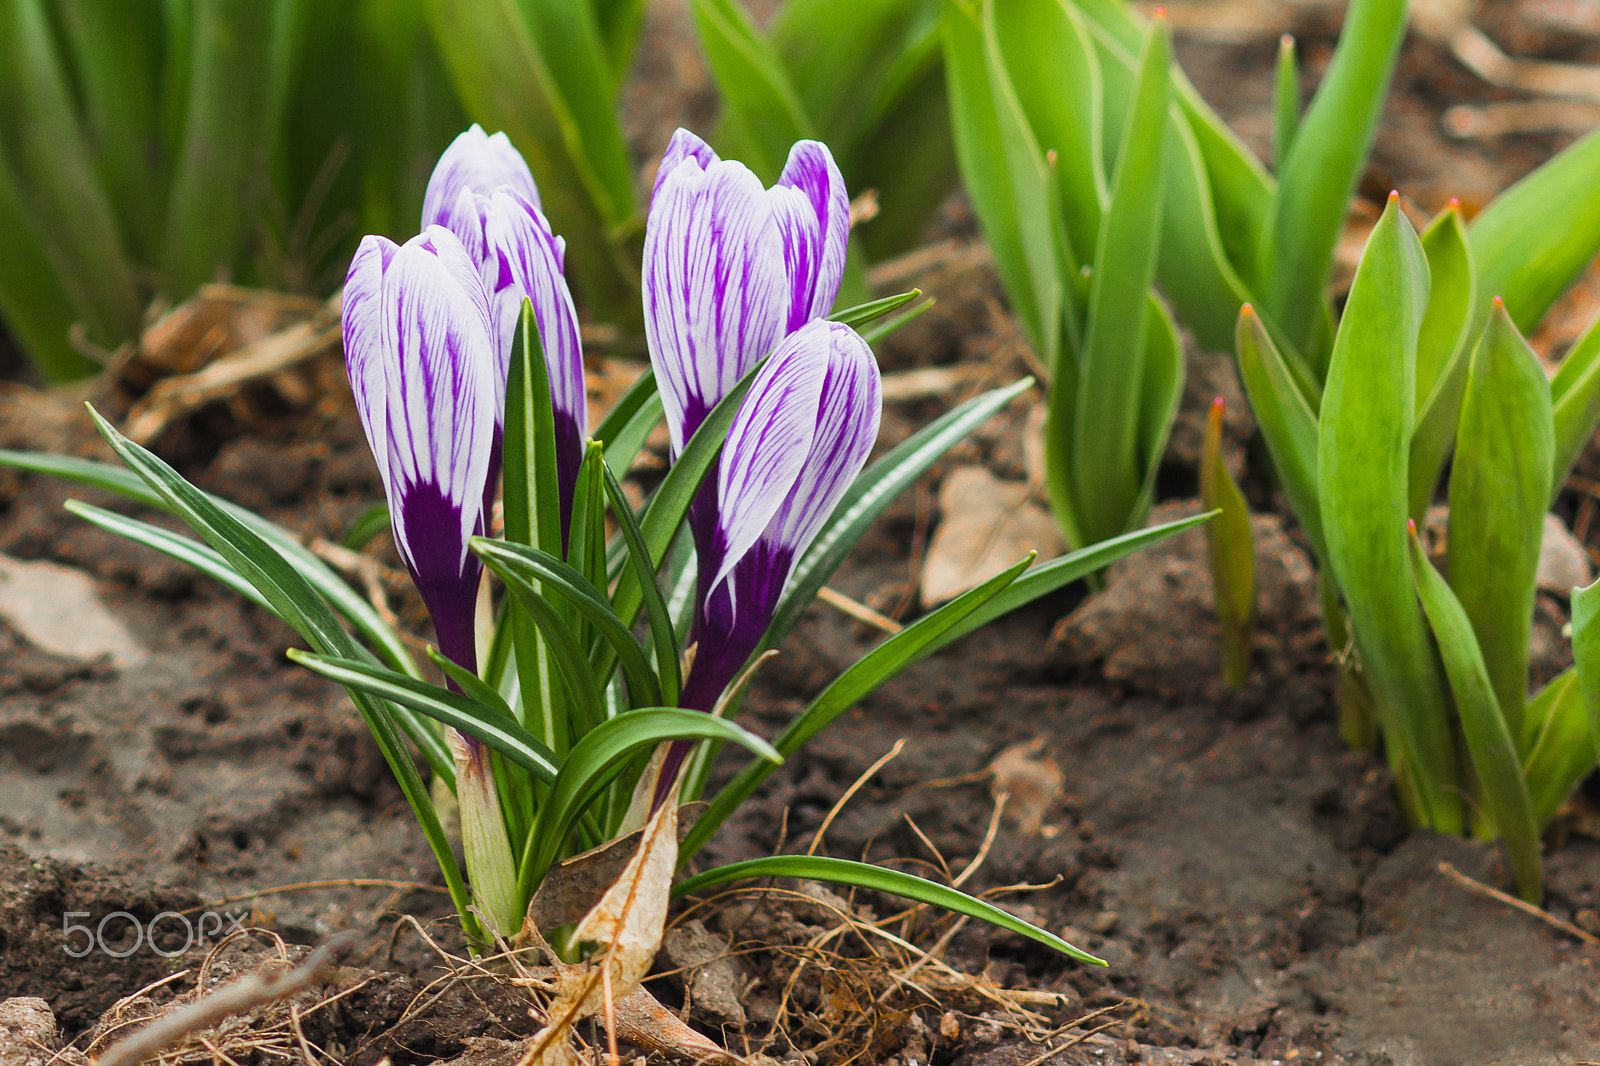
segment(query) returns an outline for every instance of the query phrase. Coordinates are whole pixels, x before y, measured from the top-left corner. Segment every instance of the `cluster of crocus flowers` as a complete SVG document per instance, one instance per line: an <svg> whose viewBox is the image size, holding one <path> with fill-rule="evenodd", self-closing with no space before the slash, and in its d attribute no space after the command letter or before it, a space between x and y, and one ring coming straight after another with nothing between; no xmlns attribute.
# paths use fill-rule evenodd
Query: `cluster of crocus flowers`
<svg viewBox="0 0 1600 1066"><path fill-rule="evenodd" d="M728 434L719 467L694 500L689 517L699 563L692 639L699 647L680 697L683 707L709 712L768 630L790 573L865 463L877 434L882 396L876 363L865 341L845 325L826 320L843 280L850 209L842 178L825 145L797 142L778 184L768 189L741 163L720 160L700 138L679 129L658 170L644 242L643 296L647 338L675 458L717 403L764 358ZM388 495L396 544L434 620L441 652L468 671L477 668L473 622L482 568L467 542L486 527L498 477L510 350L524 299L532 304L551 384L564 526L568 521L587 425L577 314L562 274L564 246L544 218L531 174L503 134L488 136L475 125L445 151L427 188L422 233L400 246L378 235L365 238L350 268L343 303L346 360L356 403ZM471 738L453 734L464 842L475 889L498 932L516 928L515 876L486 750ZM675 745L667 755L659 787L669 788L687 746Z"/></svg>
<svg viewBox="0 0 1600 1066"><path fill-rule="evenodd" d="M680 699L684 706L709 712L766 633L792 569L864 465L877 435L882 402L878 369L868 345L849 327L825 320L843 281L850 207L842 177L825 145L810 140L795 144L778 184L768 189L742 163L720 160L701 139L682 129L675 133L656 176L644 247L643 283L646 332L675 456L721 398L762 358L771 356L753 381L730 430L714 484L707 482L689 511L699 575L691 639L698 648ZM688 746L679 743L667 754L657 797L673 780Z"/></svg>

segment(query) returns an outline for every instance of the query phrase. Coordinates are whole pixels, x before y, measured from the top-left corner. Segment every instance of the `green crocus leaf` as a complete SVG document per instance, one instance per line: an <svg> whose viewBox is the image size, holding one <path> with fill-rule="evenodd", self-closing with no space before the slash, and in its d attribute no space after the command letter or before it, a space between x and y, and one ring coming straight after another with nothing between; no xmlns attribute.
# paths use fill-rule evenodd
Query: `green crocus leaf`
<svg viewBox="0 0 1600 1066"><path fill-rule="evenodd" d="M1137 510L1145 478L1140 452L1140 410L1145 377L1148 293L1155 274L1159 242L1169 95L1170 35L1164 19L1156 19L1148 35L1112 182L1111 196L1095 255L1084 338L1075 396L1053 391L1046 440L1050 461L1070 463L1073 507L1084 540L1091 542L1125 531ZM1074 403L1070 440L1063 437L1059 406ZM1053 492L1062 475L1051 473Z"/></svg>
<svg viewBox="0 0 1600 1066"><path fill-rule="evenodd" d="M1552 502L1564 487L1572 467L1595 433L1596 424L1600 421L1600 317L1596 318L1563 360L1551 382L1555 444L1550 493Z"/></svg>
<svg viewBox="0 0 1600 1066"><path fill-rule="evenodd" d="M1455 700L1461 729L1489 813L1508 851L1519 894L1536 905L1542 897L1541 851L1538 825L1513 736L1502 713L1468 617L1448 585L1429 562L1412 523L1408 546L1414 587L1434 633Z"/></svg>
<svg viewBox="0 0 1600 1066"><path fill-rule="evenodd" d="M1454 443L1473 339L1476 280L1472 254L1458 206L1452 205L1439 215L1424 232L1421 239L1430 270L1431 287L1429 301L1419 333L1416 378L1416 426L1410 446L1410 515L1421 523L1432 500L1445 459Z"/></svg>
<svg viewBox="0 0 1600 1066"><path fill-rule="evenodd" d="M1438 832L1460 832L1463 826L1458 769L1445 695L1436 672L1426 625L1411 588L1406 538L1409 445L1413 428L1416 340L1429 293L1426 263L1418 237L1393 196L1371 235L1357 271L1333 350L1319 417L1317 488L1327 558L1348 606L1357 652L1396 764L1405 770L1396 777L1410 790L1414 816Z"/></svg>
<svg viewBox="0 0 1600 1066"><path fill-rule="evenodd" d="M1593 194L1600 181L1600 132L1595 130L1504 191L1473 220L1469 233L1480 276L1479 291L1486 297L1500 296L1513 320L1524 333L1532 332L1550 307L1584 269L1600 247L1600 198ZM1487 308L1479 308L1480 321Z"/></svg>
<svg viewBox="0 0 1600 1066"><path fill-rule="evenodd" d="M1511 736L1521 739L1522 707L1527 697L1529 640L1554 444L1549 384L1540 363L1498 301L1472 357L1464 392L1449 490L1450 512L1448 543L1450 584L1471 624Z"/></svg>
<svg viewBox="0 0 1600 1066"><path fill-rule="evenodd" d="M1594 769L1597 761L1588 712L1577 670L1569 668L1553 679L1526 705L1524 719L1525 750L1524 771L1534 809L1535 824L1541 828L1548 826L1562 805L1586 776Z"/></svg>
<svg viewBox="0 0 1600 1066"><path fill-rule="evenodd" d="M1262 237L1256 275L1261 280L1263 300L1297 348L1317 367L1327 367L1328 352L1314 350L1319 321L1324 311L1324 286L1351 197L1375 136L1394 67L1407 26L1406 0L1351 0L1334 56L1302 121L1281 171Z"/></svg>
<svg viewBox="0 0 1600 1066"><path fill-rule="evenodd" d="M855 861L815 855L777 855L717 867L691 877L673 887L673 898L680 898L730 881L779 876L818 880L877 891L979 919L1021 935L1085 963L1106 966L1104 960L1078 949L1055 935L1026 922L989 903L956 890L906 873Z"/></svg>

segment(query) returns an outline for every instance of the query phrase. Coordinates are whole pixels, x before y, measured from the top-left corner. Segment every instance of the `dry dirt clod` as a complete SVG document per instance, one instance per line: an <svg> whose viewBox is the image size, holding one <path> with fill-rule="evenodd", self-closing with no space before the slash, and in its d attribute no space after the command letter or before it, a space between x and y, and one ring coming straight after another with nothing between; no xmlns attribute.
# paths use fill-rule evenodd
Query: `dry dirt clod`
<svg viewBox="0 0 1600 1066"><path fill-rule="evenodd" d="M0 1002L0 1066L43 1066L54 1057L58 1033L55 1017L46 1001L36 997L13 997Z"/></svg>
<svg viewBox="0 0 1600 1066"><path fill-rule="evenodd" d="M663 945L664 956L672 968L681 972L677 979L694 1014L717 1024L742 1030L749 1020L739 998L742 980L740 970L727 941L708 931L699 919L679 924L667 933Z"/></svg>

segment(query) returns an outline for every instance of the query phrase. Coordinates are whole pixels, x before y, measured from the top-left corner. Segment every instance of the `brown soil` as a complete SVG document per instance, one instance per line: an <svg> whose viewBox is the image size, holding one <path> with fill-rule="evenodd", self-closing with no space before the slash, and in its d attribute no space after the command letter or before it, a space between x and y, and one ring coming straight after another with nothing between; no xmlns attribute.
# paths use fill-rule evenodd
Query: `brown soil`
<svg viewBox="0 0 1600 1066"><path fill-rule="evenodd" d="M707 862L804 849L842 792L902 737L908 742L831 823L823 849L924 872L963 867L980 852L995 804L983 772L1000 752L1037 737L1066 783L1032 828L1005 818L969 889L1045 884L1001 901L1110 961L1105 971L1067 964L1029 942L971 923L953 935L942 957L998 986L1059 992L1067 998L1040 1010L1044 1029L1106 1006L1117 1025L1049 1062L1301 1062L1435 1066L1572 1063L1600 1057L1600 951L1442 877L1440 861L1491 885L1506 880L1496 849L1467 840L1405 835L1380 757L1345 750L1333 728L1334 677L1318 629L1314 580L1286 513L1256 469L1250 481L1265 595L1253 683L1233 694L1215 682L1216 633L1197 534L1117 565L1098 597L1075 591L1015 615L906 673L794 757L706 849ZM337 1004L319 1012L306 1035L337 1060L502 1062L531 1024L521 998L477 981L423 994L438 961L395 916L443 917L445 897L430 888L319 886L219 902L282 886L355 879L435 885L433 863L373 745L341 693L283 662L292 633L181 566L85 526L59 509L66 496L110 499L0 472L0 554L81 567L151 655L129 669L53 659L0 625L0 996L44 996L68 1038L83 1037L113 1002L201 958L67 956L63 916L242 910L292 943L309 944L342 927L365 934ZM873 1014L859 994L888 987L862 947L842 940L832 967L814 965L792 993L788 1030L799 1050L768 1052L838 1063L853 1048L895 1066L1023 1066L1044 1055L992 1004L953 992L937 1007L906 997ZM363 443L340 402L266 437L245 434L215 411L162 440L162 451L202 484L309 534L336 535L381 491ZM1441 133L1446 108L1500 100L1432 43L1410 41L1363 194L1396 186L1426 210L1453 194L1478 204L1560 146L1554 134L1458 142ZM1023 371L1020 343L963 203L949 203L932 237L953 241L916 276L942 303L879 352L887 369L969 361L1001 379ZM767 1035L799 944L834 920L812 902L776 899L697 915L672 952L705 961L695 944L732 942L739 951L723 978L749 1023L741 1034L715 988L690 975L691 1016L737 1047ZM713 100L680 5L657 2L629 105L629 133L642 162L680 121L705 128ZM745 701L749 723L770 736L872 640L865 631L815 607ZM1180 38L1180 57L1195 82L1259 151L1265 151L1267 78L1279 26L1231 44L1197 31ZM937 476L898 503L833 584L885 611L905 607L935 510ZM1487 3L1478 19L1509 51L1582 61L1600 59L1600 27L1561 31L1543 0ZM1559 917L1589 921L1600 904L1600 842L1576 833L1551 841L1545 903ZM1189 397L1160 486L1168 499L1193 494L1197 418L1212 394L1238 395L1227 360L1192 354ZM983 462L1001 476L1022 477L1021 409L995 418L948 462ZM80 424L5 405L4 440L94 450ZM1325 62L1336 18L1315 5L1294 5L1311 80ZM928 400L884 412L889 444L944 406ZM1239 413L1228 428L1241 471L1250 425ZM685 994L681 975L652 985L674 1004ZM916 942L930 944L946 925L923 915ZM824 1044L855 1025L859 1042ZM883 916L891 901L856 899ZM1551 624L1543 647L1564 647ZM155 994L184 993L188 977Z"/></svg>

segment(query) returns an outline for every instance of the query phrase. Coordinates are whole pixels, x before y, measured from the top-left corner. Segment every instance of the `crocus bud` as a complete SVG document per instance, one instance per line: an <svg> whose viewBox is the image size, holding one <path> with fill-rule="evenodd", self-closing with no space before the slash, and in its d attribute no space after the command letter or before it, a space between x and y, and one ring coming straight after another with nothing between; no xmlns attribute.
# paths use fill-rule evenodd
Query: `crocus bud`
<svg viewBox="0 0 1600 1066"><path fill-rule="evenodd" d="M499 443L504 420L504 389L515 333L525 299L531 301L547 369L554 416L563 531L567 525L589 422L578 316L563 271L565 244L556 236L537 205L508 184L487 192L462 189L444 224L461 239L469 254L478 261L490 304L497 359L498 405L490 490L499 467Z"/></svg>
<svg viewBox="0 0 1600 1066"><path fill-rule="evenodd" d="M878 434L882 406L880 374L871 350L858 334L843 324L815 319L785 339L756 377L731 426L718 469L714 520L695 529L699 579L694 626L699 649L684 688L684 705L708 711L766 633L797 558L805 552L865 464Z"/></svg>
<svg viewBox="0 0 1600 1066"><path fill-rule="evenodd" d="M482 566L468 548L468 538L485 530L484 498L493 442L498 389L489 304L478 267L449 229L433 225L401 247L378 235L364 238L349 268L342 305L346 365L356 405L389 500L395 543L433 619L441 651L460 665L475 670L474 610Z"/></svg>
<svg viewBox="0 0 1600 1066"><path fill-rule="evenodd" d="M476 123L456 138L440 157L426 187L421 220L423 228L432 225L444 225L462 190L487 193L502 185L509 186L536 207L540 206L539 192L527 164L503 132L489 135Z"/></svg>
<svg viewBox="0 0 1600 1066"><path fill-rule="evenodd" d="M657 172L646 229L643 265L643 286L646 336L667 419L673 455L677 455L712 408L743 375L787 334L830 310L842 281L849 224L849 204L842 177L826 146L814 141L797 142L777 185L768 190L741 162L720 160L700 138L682 128L674 134Z"/></svg>

